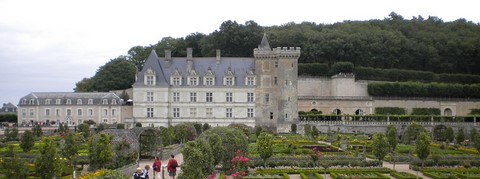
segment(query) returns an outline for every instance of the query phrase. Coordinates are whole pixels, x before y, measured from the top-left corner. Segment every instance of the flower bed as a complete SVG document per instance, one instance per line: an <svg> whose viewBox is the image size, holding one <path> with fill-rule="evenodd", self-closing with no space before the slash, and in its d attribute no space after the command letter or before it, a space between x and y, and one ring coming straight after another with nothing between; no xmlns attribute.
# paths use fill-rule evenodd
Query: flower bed
<svg viewBox="0 0 480 179"><path fill-rule="evenodd" d="M250 174L242 178L247 179L290 179L290 178L287 173L284 173L280 174Z"/></svg>
<svg viewBox="0 0 480 179"><path fill-rule="evenodd" d="M323 179L323 177L318 173L300 173L300 177L303 179Z"/></svg>
<svg viewBox="0 0 480 179"><path fill-rule="evenodd" d="M410 174L412 173L404 172L399 172L393 171L395 172L391 172L390 175L398 179L415 179L417 178L416 175Z"/></svg>
<svg viewBox="0 0 480 179"><path fill-rule="evenodd" d="M324 169L318 168L269 168L267 169L259 168L255 170L257 174L269 174L284 173L291 174L310 173L324 173ZM338 173L355 172L372 172L385 173L389 173L394 171L388 168L384 168L377 167L379 168L332 168L327 170L327 173L334 172Z"/></svg>
<svg viewBox="0 0 480 179"><path fill-rule="evenodd" d="M340 173L334 172L330 172L330 176L334 179L347 179L354 178L373 179L389 179L389 177L377 172L344 172Z"/></svg>

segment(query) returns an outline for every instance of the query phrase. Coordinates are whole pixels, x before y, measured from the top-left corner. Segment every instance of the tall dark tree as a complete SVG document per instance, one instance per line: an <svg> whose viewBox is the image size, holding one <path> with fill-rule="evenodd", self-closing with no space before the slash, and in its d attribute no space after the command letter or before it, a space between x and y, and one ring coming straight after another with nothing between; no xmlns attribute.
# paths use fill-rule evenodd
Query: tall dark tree
<svg viewBox="0 0 480 179"><path fill-rule="evenodd" d="M135 80L136 68L134 64L126 60L126 58L122 56L116 58L111 60L103 66L100 67L97 72L93 78L93 91L106 91L126 89L131 87Z"/></svg>
<svg viewBox="0 0 480 179"><path fill-rule="evenodd" d="M29 130L26 130L23 134L21 141L20 146L24 152L28 152L33 148L35 141L35 137L33 133Z"/></svg>
<svg viewBox="0 0 480 179"><path fill-rule="evenodd" d="M424 166L424 162L426 158L430 155L430 138L425 131L422 131L419 135L416 141L416 148L415 150L419 159L422 160L422 167Z"/></svg>

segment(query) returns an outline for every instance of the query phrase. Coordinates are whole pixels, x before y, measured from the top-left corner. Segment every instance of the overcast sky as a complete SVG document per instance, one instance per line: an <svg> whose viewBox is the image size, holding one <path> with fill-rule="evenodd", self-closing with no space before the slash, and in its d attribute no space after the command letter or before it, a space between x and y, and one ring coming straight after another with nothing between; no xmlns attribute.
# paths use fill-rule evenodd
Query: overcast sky
<svg viewBox="0 0 480 179"><path fill-rule="evenodd" d="M10 102L17 105L20 98L32 92L72 92L76 82L85 77L90 77L94 75L99 66L120 55L126 55L130 48L137 45L145 46L156 43L164 37L184 37L191 33L198 32L208 34L218 29L221 23L228 20L233 20L243 24L250 19L262 26L280 25L291 22L299 23L304 21L329 24L346 20L384 19L392 10L407 19L420 15L425 18L436 16L446 21L452 21L461 18L480 23L480 14L478 9L480 2L465 0L333 0L328 1L314 0L309 1L305 0L272 1L266 0L240 0L236 1L226 0L173 0L169 1L157 0L137 0L133 1L111 0L0 0L0 104Z"/></svg>

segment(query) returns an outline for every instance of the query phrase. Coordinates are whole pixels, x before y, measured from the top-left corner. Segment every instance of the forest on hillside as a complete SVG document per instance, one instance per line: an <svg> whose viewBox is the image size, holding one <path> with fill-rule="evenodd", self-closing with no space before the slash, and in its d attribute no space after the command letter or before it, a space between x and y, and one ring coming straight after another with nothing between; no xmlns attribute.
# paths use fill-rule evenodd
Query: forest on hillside
<svg viewBox="0 0 480 179"><path fill-rule="evenodd" d="M104 81L109 81L116 76L114 72L101 72L105 69L121 69L119 68L106 68L107 64L116 64L129 65L129 70L133 66L140 69L153 48L159 56L164 56L164 49L170 49L173 56L186 56L186 47L193 47L193 57L214 56L216 49L221 49L222 56L237 57L253 57L253 49L257 47L263 35L267 35L271 47L302 47L302 53L298 63L311 63L324 64L330 67L337 62L351 62L357 67L364 67L386 69L398 69L424 71L436 73L447 73L480 75L480 24L463 19L459 19L451 22L444 22L441 18L433 16L426 18L420 16L407 19L393 12L384 19L379 19L364 21L347 21L331 24L318 24L310 22L296 23L292 22L277 26L264 27L251 20L241 24L234 21L226 21L221 24L219 29L209 34L195 33L179 38L165 37L156 44L132 47L127 53L112 60L104 66L100 67L94 77L81 79L76 85L75 91L104 91L129 88L134 80L134 76L127 81L113 87L106 86ZM111 63L115 61L129 61L131 64L121 63Z"/></svg>

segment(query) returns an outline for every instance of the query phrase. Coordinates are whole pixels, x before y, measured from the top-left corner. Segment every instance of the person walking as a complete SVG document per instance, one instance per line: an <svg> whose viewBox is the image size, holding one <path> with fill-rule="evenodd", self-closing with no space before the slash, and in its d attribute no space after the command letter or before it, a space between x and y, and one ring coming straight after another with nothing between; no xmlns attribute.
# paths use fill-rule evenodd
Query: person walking
<svg viewBox="0 0 480 179"><path fill-rule="evenodd" d="M148 171L150 170L150 166L149 165L145 165L145 167L140 177L142 179L149 179Z"/></svg>
<svg viewBox="0 0 480 179"><path fill-rule="evenodd" d="M156 179L156 174L157 172L160 176L161 166L161 162L158 156L157 157L156 155L155 160L152 166L153 170L153 178Z"/></svg>
<svg viewBox="0 0 480 179"><path fill-rule="evenodd" d="M167 170L171 179L175 179L177 169L178 165L178 162L174 159L174 155L171 155L171 159L169 159L167 166Z"/></svg>

